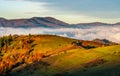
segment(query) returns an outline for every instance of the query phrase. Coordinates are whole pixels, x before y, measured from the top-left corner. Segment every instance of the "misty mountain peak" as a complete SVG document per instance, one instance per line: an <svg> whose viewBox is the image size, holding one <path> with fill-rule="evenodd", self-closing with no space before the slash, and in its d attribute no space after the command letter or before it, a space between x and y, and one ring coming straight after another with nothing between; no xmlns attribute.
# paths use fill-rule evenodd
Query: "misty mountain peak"
<svg viewBox="0 0 120 76"><path fill-rule="evenodd" d="M6 21L7 19L0 17L0 21Z"/></svg>

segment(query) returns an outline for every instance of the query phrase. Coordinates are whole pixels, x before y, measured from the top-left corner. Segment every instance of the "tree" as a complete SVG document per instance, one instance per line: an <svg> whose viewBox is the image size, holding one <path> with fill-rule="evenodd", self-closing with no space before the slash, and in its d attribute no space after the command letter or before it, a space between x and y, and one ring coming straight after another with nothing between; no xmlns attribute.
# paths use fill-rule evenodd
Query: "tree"
<svg viewBox="0 0 120 76"><path fill-rule="evenodd" d="M8 49L8 47L13 39L12 40L12 35L11 34L7 37L5 37L1 38L0 43L0 47L3 47L5 45L6 50L5 51L9 50Z"/></svg>
<svg viewBox="0 0 120 76"><path fill-rule="evenodd" d="M4 47L4 38L0 38L0 50L1 52L3 45Z"/></svg>
<svg viewBox="0 0 120 76"><path fill-rule="evenodd" d="M4 38L0 38L0 47L1 49L4 45Z"/></svg>
<svg viewBox="0 0 120 76"><path fill-rule="evenodd" d="M12 40L12 36L11 33L8 37L7 42L9 46L10 44L10 43L13 39Z"/></svg>

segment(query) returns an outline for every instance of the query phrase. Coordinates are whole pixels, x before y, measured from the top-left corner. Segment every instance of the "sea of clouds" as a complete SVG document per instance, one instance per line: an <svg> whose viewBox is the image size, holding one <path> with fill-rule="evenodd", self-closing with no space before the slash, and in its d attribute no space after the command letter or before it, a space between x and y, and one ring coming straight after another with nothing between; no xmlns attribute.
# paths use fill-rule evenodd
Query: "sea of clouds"
<svg viewBox="0 0 120 76"><path fill-rule="evenodd" d="M49 34L62 36L72 38L86 40L92 40L97 38L102 39L107 39L114 42L120 43L120 26L113 26L115 27L111 26L96 26L98 27L85 28L87 29L79 28L61 28L57 29L49 28L12 28L0 27L0 36L5 36L10 34L14 35L15 34L22 35L26 35L30 33L31 34Z"/></svg>

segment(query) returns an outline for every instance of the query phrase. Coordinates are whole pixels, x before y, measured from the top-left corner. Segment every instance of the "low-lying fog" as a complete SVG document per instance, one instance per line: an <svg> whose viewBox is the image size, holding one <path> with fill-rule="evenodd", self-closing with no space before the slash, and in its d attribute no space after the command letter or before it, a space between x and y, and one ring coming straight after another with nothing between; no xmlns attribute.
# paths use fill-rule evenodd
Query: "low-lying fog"
<svg viewBox="0 0 120 76"><path fill-rule="evenodd" d="M108 26L110 27L106 26L100 26L96 27L93 27L85 29L81 28L62 28L58 29L46 28L8 28L0 27L0 36L3 36L11 34L14 35L12 34L16 34L20 35L23 34L25 35L30 33L31 34L52 34L61 36L73 38L77 39L88 40L96 39L97 38L102 39L106 39L110 40L114 42L120 43L120 26L113 26L115 27Z"/></svg>

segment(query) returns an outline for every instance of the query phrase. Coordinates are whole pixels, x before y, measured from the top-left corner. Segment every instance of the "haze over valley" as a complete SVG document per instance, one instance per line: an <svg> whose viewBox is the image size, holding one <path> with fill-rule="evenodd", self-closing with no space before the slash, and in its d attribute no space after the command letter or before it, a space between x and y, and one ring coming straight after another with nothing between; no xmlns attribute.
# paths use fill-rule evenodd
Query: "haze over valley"
<svg viewBox="0 0 120 76"><path fill-rule="evenodd" d="M0 76L120 76L120 0L0 0Z"/></svg>
<svg viewBox="0 0 120 76"><path fill-rule="evenodd" d="M85 40L89 40L98 39L96 38L101 39L107 39L114 42L120 43L120 25L119 23L113 24L104 23L96 22L90 23L86 23L72 24L66 23L57 19L50 17L32 17L34 18L26 19L15 19L9 20L1 18L0 21L0 36L6 36L10 34L15 35L20 35L37 34L49 34L62 36L72 38L82 40L80 39Z"/></svg>

